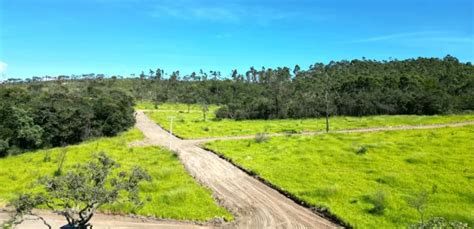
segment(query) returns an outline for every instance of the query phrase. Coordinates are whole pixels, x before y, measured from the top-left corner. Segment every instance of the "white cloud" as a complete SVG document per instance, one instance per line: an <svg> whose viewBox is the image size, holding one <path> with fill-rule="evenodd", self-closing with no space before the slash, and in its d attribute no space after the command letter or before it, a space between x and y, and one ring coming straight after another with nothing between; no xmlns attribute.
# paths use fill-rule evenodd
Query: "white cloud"
<svg viewBox="0 0 474 229"><path fill-rule="evenodd" d="M400 33L384 35L380 36L376 36L358 40L355 40L349 43L364 43L371 42L384 41L400 39L409 38L417 38L426 36L430 36L443 33L445 32L437 31L423 31L419 32L416 32Z"/></svg>
<svg viewBox="0 0 474 229"><path fill-rule="evenodd" d="M310 21L321 21L328 18L328 15L311 14L310 15L300 11L294 11L290 9L283 10L259 4L248 5L238 2L219 1L218 3L214 3L185 0L164 0L159 4L152 4L147 13L154 18L170 18L182 20L191 20L208 21L234 23L249 21L256 23L259 25L267 25L274 23L295 19Z"/></svg>
<svg viewBox="0 0 474 229"><path fill-rule="evenodd" d="M0 62L0 73L1 73L5 72L8 66L7 64L1 61Z"/></svg>

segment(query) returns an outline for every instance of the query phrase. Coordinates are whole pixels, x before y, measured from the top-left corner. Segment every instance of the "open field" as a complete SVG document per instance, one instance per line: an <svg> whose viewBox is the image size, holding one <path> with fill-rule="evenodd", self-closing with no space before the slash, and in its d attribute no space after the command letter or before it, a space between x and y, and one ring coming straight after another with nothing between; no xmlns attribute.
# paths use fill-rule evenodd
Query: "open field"
<svg viewBox="0 0 474 229"><path fill-rule="evenodd" d="M218 206L211 196L211 191L197 184L186 171L176 156L169 151L154 147L130 148L126 145L130 142L143 139L141 131L134 129L112 138L104 138L69 147L26 153L18 156L12 156L0 159L0 206L5 204L8 200L14 197L15 193L32 189L30 185L37 177L45 175L52 175L58 166L58 161L62 153L66 151L65 170L75 164L90 160L93 152L104 151L121 165L121 169L128 170L135 165L139 165L148 171L154 180L150 183L145 183L140 186L140 194L144 202L143 206L137 209L125 204L118 204L104 207L101 211L127 214L129 213L160 218L187 220L207 221L217 217L230 220L234 217L224 209Z"/></svg>
<svg viewBox="0 0 474 229"><path fill-rule="evenodd" d="M474 177L474 154L474 127L468 127L385 132L341 134L329 134L314 136L273 137L268 142L256 143L255 140L219 141L208 143L206 147L218 152L235 163L249 170L278 187L315 206L327 208L334 214L357 228L402 228L419 221L420 217L416 210L409 205L410 199L414 199L423 192L429 193L424 212L425 218L440 216L450 219L468 222L470 226L474 226L474 188L472 184ZM374 206L379 206L378 211Z"/></svg>
<svg viewBox="0 0 474 229"><path fill-rule="evenodd" d="M178 103L167 103L156 105L152 102L148 101L140 101L133 107L137 110L148 110L169 111L174 111L183 113L188 111L188 107L190 112L200 112L202 118L202 105L198 104L190 104L190 105ZM214 113L219 107L216 105L208 105L209 113L210 117L214 119Z"/></svg>
<svg viewBox="0 0 474 229"><path fill-rule="evenodd" d="M214 112L218 106L211 106L208 113L206 122L204 122L202 113L200 109L199 105L193 105L191 112L187 113L187 106L183 104L163 104L155 111L147 111L146 114L159 125L168 130L170 126L169 117L174 117L173 129L173 133L182 138L189 139L213 137L253 135L264 132L269 133L283 133L287 132L294 133L325 130L325 118L311 119L295 119L273 120L253 120L237 121L228 119L220 120L215 120ZM354 129L358 128L377 127L399 126L408 125L420 125L448 123L467 121L474 121L474 114L468 114L464 115L425 116L405 115L391 115L359 117L334 117L330 119L331 130ZM154 109L152 104L146 103L139 103L137 107Z"/></svg>

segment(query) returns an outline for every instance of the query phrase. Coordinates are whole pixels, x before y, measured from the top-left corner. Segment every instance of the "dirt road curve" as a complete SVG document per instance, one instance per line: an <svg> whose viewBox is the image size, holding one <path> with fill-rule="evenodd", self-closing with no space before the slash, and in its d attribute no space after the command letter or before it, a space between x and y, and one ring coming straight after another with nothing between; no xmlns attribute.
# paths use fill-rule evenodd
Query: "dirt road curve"
<svg viewBox="0 0 474 229"><path fill-rule="evenodd" d="M335 228L337 225L315 214L309 210L300 206L289 199L243 172L226 161L211 153L185 141L170 135L168 133L145 116L144 112L138 111L136 127L142 131L148 140L144 141L148 144L168 147L171 140L171 149L178 153L180 159L192 176L196 178L199 182L208 187L214 192L216 198L220 200L221 204L233 212L236 216L236 220L228 224L224 224L223 227L228 228Z"/></svg>
<svg viewBox="0 0 474 229"><path fill-rule="evenodd" d="M330 131L330 133L365 133L369 132L392 131L408 130L427 129L433 129L449 127L459 127L471 125L474 125L474 121L465 121L463 122L452 123L440 124L435 124L412 126L406 126L384 127L361 128L359 129L350 129ZM232 140L251 139L255 138L255 135L246 135L244 136L233 136L217 137L205 138L197 139L185 140L188 144L192 144L197 145L211 141L222 140ZM314 132L305 132L291 135L295 136L310 135L315 135L327 133L324 131L316 131ZM288 135L283 133L276 133L272 134L268 134L268 136L283 136Z"/></svg>
<svg viewBox="0 0 474 229"><path fill-rule="evenodd" d="M204 150L193 144L170 135L147 117L142 111L138 111L136 127L142 131L146 137L145 141L131 145L155 145L168 148L171 140L171 149L178 153L180 159L190 174L203 184L211 189L218 201L236 216L236 221L219 225L224 228L335 228L339 226L315 214L309 210L299 205L267 186L253 178L211 152ZM150 220L138 219L121 216L98 215L93 218L92 223L96 228L205 228L215 227L211 224L201 226L191 223L184 223L173 221ZM39 212L55 229L66 223L61 217L49 212ZM16 228L34 229L32 228L46 228L39 220L27 220ZM8 214L0 211L0 223L8 219Z"/></svg>
<svg viewBox="0 0 474 229"><path fill-rule="evenodd" d="M254 138L254 136L245 136L223 137L189 140L182 140L171 135L145 116L144 112L138 110L136 127L142 131L146 137L145 141L133 143L132 146L155 145L171 149L179 154L180 159L192 176L204 185L213 190L215 196L223 205L234 213L237 218L234 222L223 224L222 228L335 228L339 226L315 214L309 210L298 205L276 191L256 180L214 154L198 147L199 144L210 141L217 140L248 139ZM105 215L97 214L92 221L94 228L194 228L209 228L214 226L210 224L204 226L183 222ZM459 123L410 126L388 127L332 131L332 133L349 133L419 129L430 129L448 127L457 127L469 125L474 125L474 120ZM66 223L63 218L52 213L44 211L39 212L55 229ZM45 228L41 222L34 220L27 220L17 228L30 229ZM0 223L8 219L8 214L0 211ZM321 134L325 132L305 132L297 135L310 135ZM281 136L285 134L270 134L270 136Z"/></svg>

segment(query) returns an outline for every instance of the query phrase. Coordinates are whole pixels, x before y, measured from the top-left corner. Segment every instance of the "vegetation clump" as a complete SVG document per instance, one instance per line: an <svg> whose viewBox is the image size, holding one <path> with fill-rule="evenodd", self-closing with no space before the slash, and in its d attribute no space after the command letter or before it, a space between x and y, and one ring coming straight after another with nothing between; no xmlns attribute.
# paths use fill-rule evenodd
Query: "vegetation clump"
<svg viewBox="0 0 474 229"><path fill-rule="evenodd" d="M405 228L416 222L421 222L422 214L425 224L428 218L438 216L451 220L466 222L472 227L474 219L469 209L474 209L474 201L468 198L469 194L474 192L473 186L465 185L472 180L471 163L465 163L472 158L472 143L474 139L471 126L439 129L362 133L336 133L311 136L273 137L268 144L255 144L253 140L216 141L207 143L206 147L217 152L247 170L258 172L261 178L275 186L292 194L299 199L318 207L322 206L345 222L357 228ZM422 161L437 162L418 165L406 163L406 158L420 157L420 148L423 148ZM369 152L362 156L355 154L354 141L361 145L369 146ZM431 187L429 198L423 193L418 194L421 187ZM431 132L435 132L437 137L433 140L426 137ZM285 149L277 151L279 160L273 160L276 149ZM337 192L332 192L331 187L337 187ZM253 160L247 160L250 152Z"/></svg>
<svg viewBox="0 0 474 229"><path fill-rule="evenodd" d="M34 215L32 210L40 206L46 206L55 212L65 217L67 221L67 228L75 228L79 229L92 228L92 226L89 222L100 207L107 204L112 204L119 201L124 202L130 202L136 205L142 205L139 196L139 184L143 181L150 181L151 178L146 171L139 167L135 167L130 171L126 171L114 172L116 168L121 166L104 153L99 153L95 160L82 165L79 164L75 166L75 170L52 177L42 177L37 182L43 186L45 192L33 194L22 194L16 199L12 201L11 205L15 208L15 213L7 224L14 225L22 223L24 215ZM45 224L49 226L45 220L38 216Z"/></svg>
<svg viewBox="0 0 474 229"><path fill-rule="evenodd" d="M133 98L120 90L112 89L91 83L87 88L76 89L60 84L40 84L32 83L28 85L8 85L0 86L0 157L18 154L26 151L46 147L54 147L77 143L91 138L103 136L114 136L132 126L134 122Z"/></svg>
<svg viewBox="0 0 474 229"><path fill-rule="evenodd" d="M366 196L366 198L367 202L368 202L374 206L369 210L369 213L376 215L383 215L384 212L387 206L386 194L385 193L381 191L377 191L375 194L368 196Z"/></svg>
<svg viewBox="0 0 474 229"><path fill-rule="evenodd" d="M257 133L255 137L255 142L258 143L263 143L269 141L269 136L265 133Z"/></svg>
<svg viewBox="0 0 474 229"><path fill-rule="evenodd" d="M468 223L457 221L450 221L446 219L443 217L433 217L426 222L422 222L417 224L413 224L408 227L410 229L467 229L471 228Z"/></svg>
<svg viewBox="0 0 474 229"><path fill-rule="evenodd" d="M364 155L363 154L367 153L368 149L368 147L364 145L362 146L361 146L356 150L356 154L360 155Z"/></svg>
<svg viewBox="0 0 474 229"><path fill-rule="evenodd" d="M129 147L129 143L144 140L143 134L138 129L132 129L114 137L105 137L70 146L26 152L23 154L0 159L0 205L16 198L19 193L35 193L44 191L43 185L38 185L35 181L46 175L56 179L55 173L61 167L61 172L56 175L60 177L65 175L70 171L75 171L77 162L83 165L92 160L97 162L94 152L105 151L116 163L122 165L117 169L113 169L110 178L117 177L120 171L126 171L129 175L136 164L148 172L152 179L150 182L144 182L139 185L139 192L143 205L137 206L128 202L119 201L113 204L107 204L101 207L99 211L115 214L126 215L130 214L158 218L206 222L211 220L215 217L223 218L227 221L232 220L232 215L216 203L210 190L198 184L186 171L176 156L171 152L158 147L151 146L145 147ZM51 161L43 161L47 154ZM68 155L62 160L64 152ZM47 206L40 206L41 209Z"/></svg>

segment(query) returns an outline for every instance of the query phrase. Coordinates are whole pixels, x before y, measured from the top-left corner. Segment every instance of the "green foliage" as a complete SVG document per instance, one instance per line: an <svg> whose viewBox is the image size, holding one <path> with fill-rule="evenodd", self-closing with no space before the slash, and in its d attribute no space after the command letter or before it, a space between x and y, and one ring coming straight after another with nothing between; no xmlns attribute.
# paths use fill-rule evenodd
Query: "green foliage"
<svg viewBox="0 0 474 229"><path fill-rule="evenodd" d="M0 86L0 156L13 155L26 150L67 145L77 143L91 138L103 136L113 136L127 129L134 124L133 107L132 97L121 91L104 87L91 81L86 90L85 85L80 88L67 87L61 84L32 84L27 91L23 85L8 85Z"/></svg>
<svg viewBox="0 0 474 229"><path fill-rule="evenodd" d="M453 221L449 221L442 217L434 217L424 223L423 222L418 224L410 225L409 229L468 229L470 228L468 224L463 222Z"/></svg>
<svg viewBox="0 0 474 229"><path fill-rule="evenodd" d="M357 149L356 154L361 155L365 154L366 152L367 154L368 148L368 147L364 145L365 146L361 146Z"/></svg>
<svg viewBox="0 0 474 229"><path fill-rule="evenodd" d="M16 193L33 192L33 193L44 192L43 188L37 185L31 186L32 182L43 176L53 176L61 160L63 152L67 151L62 170L62 176L74 170L77 163L84 163L94 159L95 154L90 152L105 151L115 161L122 166L120 170L133 171L134 166L138 165L148 172L153 181L139 184L139 195L143 205L139 208L131 203L121 202L102 206L99 211L106 213L121 214L132 214L170 219L206 221L217 217L232 220L232 215L222 208L218 206L212 196L211 191L197 184L184 168L176 156L172 152L156 147L145 147L129 148L127 144L144 138L140 131L133 129L112 138L103 138L63 148L56 148L25 153L17 156L0 158L0 207L16 197ZM52 159L47 162L43 162L47 154ZM119 174L114 171L114 176Z"/></svg>
<svg viewBox="0 0 474 229"><path fill-rule="evenodd" d="M319 117L327 113L340 115L353 116L391 114L408 114L429 115L456 112L464 110L473 110L474 70L473 65L460 63L457 59L447 55L444 59L426 58L387 61L359 60L332 62L326 64L316 63L307 70L299 70L292 76L288 68L265 69L259 70L252 69L246 73L250 76L245 85L254 84L259 85L254 87L248 86L250 91L234 91L234 96L230 103L218 102L225 104L216 114L218 118L245 119L275 119Z"/></svg>
<svg viewBox="0 0 474 229"><path fill-rule="evenodd" d="M425 191L422 191L415 196L410 198L408 198L407 202L409 205L411 207L415 209L416 209L420 216L421 223L423 224L424 222L424 212L427 206L429 199L429 193ZM432 186L435 187L437 186Z"/></svg>
<svg viewBox="0 0 474 229"><path fill-rule="evenodd" d="M223 104L217 115L218 120L227 118L237 120L258 119L315 118L327 115L350 116L408 114L425 115L456 113L474 109L474 66L470 63L463 63L449 55L444 58L422 58L402 60L379 61L363 59L353 60L332 61L327 64L316 63L305 69L297 67L292 71L287 67L268 68L256 69L252 67L245 74L232 71L230 77L221 77L221 73L216 71L193 73L182 76L179 71L172 72L166 80L164 71L159 68L159 74L147 76L143 73L139 77L132 79L127 78L118 80L116 76L109 79L86 74L82 79L74 80L59 79L43 83L60 89L49 90L51 94L62 90L96 92L92 88L96 85L113 90L118 89L130 92L136 100L153 101L152 109L157 104L167 103L200 104ZM36 95L42 95L41 83L36 80L24 85L31 91L35 91ZM21 92L15 92L9 95L28 102L28 95Z"/></svg>
<svg viewBox="0 0 474 229"><path fill-rule="evenodd" d="M135 167L129 172L123 171L113 174L114 170L121 166L104 153L102 152L95 156L95 160L82 165L78 164L74 166L74 170L70 170L64 175L60 174L53 177L46 176L39 179L37 183L44 187L45 193L27 194L22 194L18 198L13 200L11 204L15 209L16 213L13 217L13 221L17 221L25 212L30 213L34 209L42 205L46 206L56 213L65 217L70 228L77 228L79 229L92 228L90 221L98 208L106 204L113 204L117 202L130 202L136 205L141 205L138 190L139 184L143 181L150 181L151 179L147 172L139 167Z"/></svg>
<svg viewBox="0 0 474 229"><path fill-rule="evenodd" d="M18 197L10 202L10 205L15 211L10 220L8 220L2 224L4 229L8 229L12 228L16 225L20 224L24 221L24 217L28 215L35 216L37 219L42 221L45 226L51 229L52 228L42 217L37 215L33 213L33 209L47 202L47 201L44 197L40 195L24 194L20 194Z"/></svg>
<svg viewBox="0 0 474 229"><path fill-rule="evenodd" d="M385 208L386 210L387 205L386 194L382 191L378 190L375 194L368 196L366 196L366 201L373 205L373 206L370 210L369 208L369 213L376 215L383 215Z"/></svg>
<svg viewBox="0 0 474 229"><path fill-rule="evenodd" d="M447 128L428 130L415 130L342 134L327 134L312 136L273 137L267 142L255 144L254 139L210 142L206 146L284 190L313 205L325 208L356 228L405 228L420 221L420 215L417 208L421 209L425 217L441 216L454 221L467 222L471 228L474 224L473 210L474 204L472 183L474 162L472 156L472 142L474 142L474 130L472 125L467 127ZM361 156L354 153L354 142L360 145L370 146L370 150ZM420 190L430 190L429 201L423 204L423 198L419 198ZM416 164L406 162L406 158L417 158ZM411 199L417 199L417 204L411 203ZM367 195L374 200L368 202ZM383 208L383 214L373 214L382 211ZM379 191L386 195L378 195Z"/></svg>

